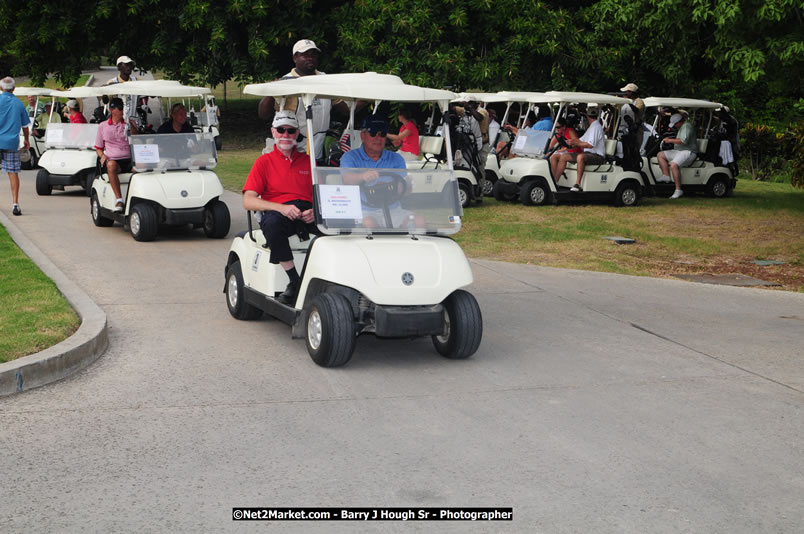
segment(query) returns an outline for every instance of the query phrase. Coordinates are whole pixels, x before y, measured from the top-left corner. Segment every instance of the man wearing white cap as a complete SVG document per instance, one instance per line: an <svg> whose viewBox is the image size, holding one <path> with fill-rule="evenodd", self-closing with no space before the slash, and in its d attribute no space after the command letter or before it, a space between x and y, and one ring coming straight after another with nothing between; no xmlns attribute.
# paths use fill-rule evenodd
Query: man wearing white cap
<svg viewBox="0 0 804 534"><path fill-rule="evenodd" d="M681 113L674 113L670 118L669 128L679 127L677 137L663 139L663 142L675 145L675 149L659 152L657 159L663 175L656 182L670 182L670 173L675 183L675 191L670 198L676 199L682 196L680 169L689 165L696 159L697 145L697 140L694 128Z"/></svg>
<svg viewBox="0 0 804 534"><path fill-rule="evenodd" d="M620 89L624 94L625 97L631 99L634 103L635 107L639 110L638 118L641 122L645 107L644 102L638 95L638 86L634 83L629 83Z"/></svg>
<svg viewBox="0 0 804 534"><path fill-rule="evenodd" d="M287 289L277 298L284 304L293 305L298 294L300 277L295 267L288 237L295 234L318 233L312 203L312 180L310 160L307 155L296 150L296 140L299 130L299 123L294 112L284 110L276 113L273 119L271 129L275 144L272 151L259 157L254 163L242 191L244 209L261 212L260 225L270 251L270 262L282 266L289 278Z"/></svg>
<svg viewBox="0 0 804 534"><path fill-rule="evenodd" d="M295 67L280 79L289 79L311 75L324 75L325 73L317 70L321 51L312 40L303 39L296 42L293 47L292 54ZM312 103L313 117L313 125L316 149L316 160L323 160L323 153L324 141L330 122L330 112L333 105L331 100L316 97ZM305 113L302 103L295 97L286 97L283 110L295 111L302 136L298 142L298 151L306 152L308 132ZM258 108L258 114L261 119L270 120L279 108L273 97L265 97L260 102ZM346 106L339 101L334 105ZM343 113L348 115L348 109Z"/></svg>

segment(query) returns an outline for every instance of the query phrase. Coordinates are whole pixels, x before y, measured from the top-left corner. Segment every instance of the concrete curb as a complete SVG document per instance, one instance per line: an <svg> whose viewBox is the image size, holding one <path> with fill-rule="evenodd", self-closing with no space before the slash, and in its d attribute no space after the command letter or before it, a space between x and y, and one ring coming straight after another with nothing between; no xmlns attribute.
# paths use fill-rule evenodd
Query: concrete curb
<svg viewBox="0 0 804 534"><path fill-rule="evenodd" d="M107 317L104 311L97 306L92 299L49 260L11 221L1 210L0 220L14 241L55 284L75 310L82 321L78 330L67 339L38 353L26 356L10 362L0 364L0 396L10 395L48 384L64 378L90 365L105 351L108 345Z"/></svg>

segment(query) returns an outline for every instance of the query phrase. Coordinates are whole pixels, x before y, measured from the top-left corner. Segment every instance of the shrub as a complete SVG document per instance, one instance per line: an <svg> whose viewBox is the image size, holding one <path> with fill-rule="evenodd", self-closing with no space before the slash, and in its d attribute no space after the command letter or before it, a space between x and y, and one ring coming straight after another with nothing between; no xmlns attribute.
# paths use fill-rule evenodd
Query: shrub
<svg viewBox="0 0 804 534"><path fill-rule="evenodd" d="M764 180L770 175L774 167L779 164L780 143L774 128L762 124L746 123L740 132L742 149L744 156L748 157L751 176L755 180Z"/></svg>

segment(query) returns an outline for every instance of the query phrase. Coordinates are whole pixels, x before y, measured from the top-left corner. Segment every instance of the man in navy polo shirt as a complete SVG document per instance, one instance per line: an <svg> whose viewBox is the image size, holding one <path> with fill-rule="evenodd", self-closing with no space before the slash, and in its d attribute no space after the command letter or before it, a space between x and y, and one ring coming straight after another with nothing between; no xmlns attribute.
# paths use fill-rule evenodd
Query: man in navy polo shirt
<svg viewBox="0 0 804 534"><path fill-rule="evenodd" d="M360 135L362 144L360 148L346 152L340 159L340 168L370 169L360 172L348 173L344 175L345 182L356 184L365 183L372 185L391 182L392 178L387 175L381 176L379 172L371 169L406 169L406 163L403 157L397 153L384 149L388 128L387 122L382 117L371 115L363 121ZM382 209L366 205L365 193L361 193L363 204L364 225L368 227L387 226ZM397 201L390 206L393 226L400 227L411 213L402 209Z"/></svg>
<svg viewBox="0 0 804 534"><path fill-rule="evenodd" d="M5 77L0 82L0 129L0 150L2 158L2 169L8 173L9 177L12 196L12 213L16 216L21 215L21 210L19 206L19 189L20 185L19 176L21 164L18 148L20 130L22 129L24 136L24 150L28 151L30 147L29 142L29 118L25 108L21 101L12 94L15 88L15 80L10 77Z"/></svg>
<svg viewBox="0 0 804 534"><path fill-rule="evenodd" d="M299 292L300 278L295 266L288 238L303 229L318 234L312 203L312 177L309 156L295 149L299 126L295 113L290 111L278 111L272 121L272 136L275 141L274 150L256 159L243 188L243 209L261 212L260 225L270 251L270 263L281 265L290 279L287 288L277 299L284 304L293 305Z"/></svg>

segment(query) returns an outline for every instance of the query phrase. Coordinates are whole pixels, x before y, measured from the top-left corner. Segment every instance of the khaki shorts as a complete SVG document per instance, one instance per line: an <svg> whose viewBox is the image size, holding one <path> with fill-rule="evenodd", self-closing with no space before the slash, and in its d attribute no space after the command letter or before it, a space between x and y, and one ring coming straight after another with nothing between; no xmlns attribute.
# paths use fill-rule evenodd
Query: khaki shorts
<svg viewBox="0 0 804 534"><path fill-rule="evenodd" d="M602 164L606 161L604 156L594 153L588 152L584 152L584 160L586 165L598 165ZM569 153L569 162L577 163L577 158L580 153Z"/></svg>

